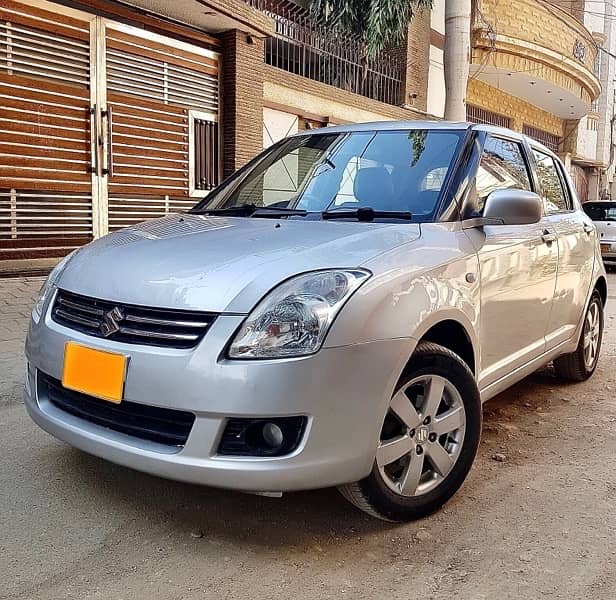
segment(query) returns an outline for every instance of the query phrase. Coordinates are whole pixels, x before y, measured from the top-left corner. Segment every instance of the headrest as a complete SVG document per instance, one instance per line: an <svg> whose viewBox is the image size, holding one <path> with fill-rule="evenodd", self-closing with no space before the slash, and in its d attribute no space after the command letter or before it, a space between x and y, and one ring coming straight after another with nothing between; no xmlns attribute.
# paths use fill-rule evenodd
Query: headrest
<svg viewBox="0 0 616 600"><path fill-rule="evenodd" d="M393 182L390 174L385 167L366 167L360 169L356 174L354 182L354 195L360 204L377 208L388 205L392 199L394 191Z"/></svg>

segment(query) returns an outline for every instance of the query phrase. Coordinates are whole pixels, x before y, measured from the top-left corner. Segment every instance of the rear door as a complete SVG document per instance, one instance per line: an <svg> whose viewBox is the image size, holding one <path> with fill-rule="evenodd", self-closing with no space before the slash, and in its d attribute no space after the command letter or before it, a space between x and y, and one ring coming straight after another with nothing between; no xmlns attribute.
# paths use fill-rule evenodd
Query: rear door
<svg viewBox="0 0 616 600"><path fill-rule="evenodd" d="M536 165L536 171L544 203L546 220L556 233L558 240L558 267L554 300L546 334L546 342L548 350L571 337L581 318L591 283L593 271L596 239L596 231L590 219L581 208L559 160L545 150L533 147L532 151Z"/></svg>
<svg viewBox="0 0 616 600"><path fill-rule="evenodd" d="M481 353L480 387L485 387L545 352L546 324L550 316L556 280L557 252L556 236L546 236L547 224L543 221L529 225L490 225L469 232L478 252L481 276L481 315L480 319ZM523 144L519 140L490 135L485 142L483 153L476 177L477 210L480 215L487 197L494 190L514 188L535 191Z"/></svg>

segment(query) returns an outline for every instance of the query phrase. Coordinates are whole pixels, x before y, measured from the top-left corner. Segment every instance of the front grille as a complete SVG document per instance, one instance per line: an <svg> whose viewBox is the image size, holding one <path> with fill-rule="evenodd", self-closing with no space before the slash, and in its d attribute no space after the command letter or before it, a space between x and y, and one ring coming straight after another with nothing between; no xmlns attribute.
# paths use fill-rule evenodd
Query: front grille
<svg viewBox="0 0 616 600"><path fill-rule="evenodd" d="M195 420L195 415L189 412L123 401L119 404L115 404L64 388L61 382L38 371L39 395L45 395L53 405L63 411L97 425L141 439L155 442L169 446L180 447L184 446Z"/></svg>
<svg viewBox="0 0 616 600"><path fill-rule="evenodd" d="M146 307L113 302L84 296L63 290L58 290L52 310L52 319L57 323L93 336L128 343L149 345L174 348L192 348L199 342L218 315L211 313Z"/></svg>

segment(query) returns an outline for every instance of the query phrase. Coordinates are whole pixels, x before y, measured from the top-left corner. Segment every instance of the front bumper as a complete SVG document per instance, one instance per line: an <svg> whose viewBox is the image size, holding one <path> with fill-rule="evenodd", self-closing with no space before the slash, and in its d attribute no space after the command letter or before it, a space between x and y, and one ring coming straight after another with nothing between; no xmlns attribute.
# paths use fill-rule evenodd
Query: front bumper
<svg viewBox="0 0 616 600"><path fill-rule="evenodd" d="M211 327L202 342L193 350L167 349L120 343L91 337L56 324L48 315L38 324L31 323L26 344L28 362L25 401L30 416L44 430L82 450L125 466L167 478L244 491L275 492L326 487L357 480L367 475L371 469L383 417L397 379L415 343L408 338L325 349L310 357L269 361L231 361L221 358L224 347L244 317L221 315ZM196 418L185 445L180 448L165 446L111 430L64 412L51 402L37 382L37 372L61 380L65 342L73 340L91 347L125 354L130 357L123 398L132 402L193 412ZM268 417L307 415L308 424L300 445L292 454L276 458L230 457L217 455L217 446L227 421L230 417Z"/></svg>

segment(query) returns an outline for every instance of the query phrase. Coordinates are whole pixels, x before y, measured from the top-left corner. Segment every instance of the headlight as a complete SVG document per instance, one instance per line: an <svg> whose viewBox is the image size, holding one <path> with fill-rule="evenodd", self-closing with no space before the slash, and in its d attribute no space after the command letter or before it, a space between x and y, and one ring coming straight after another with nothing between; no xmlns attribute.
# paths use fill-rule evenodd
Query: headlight
<svg viewBox="0 0 616 600"><path fill-rule="evenodd" d="M55 283L76 251L76 249L59 262L52 270L40 290L39 295L32 312L32 317L35 323L39 322L45 306L50 295L54 288Z"/></svg>
<svg viewBox="0 0 616 600"><path fill-rule="evenodd" d="M318 351L335 317L344 304L357 288L370 276L369 272L362 270L327 270L300 275L284 282L270 292L251 312L233 340L228 353L230 358L280 358L306 355Z"/></svg>

